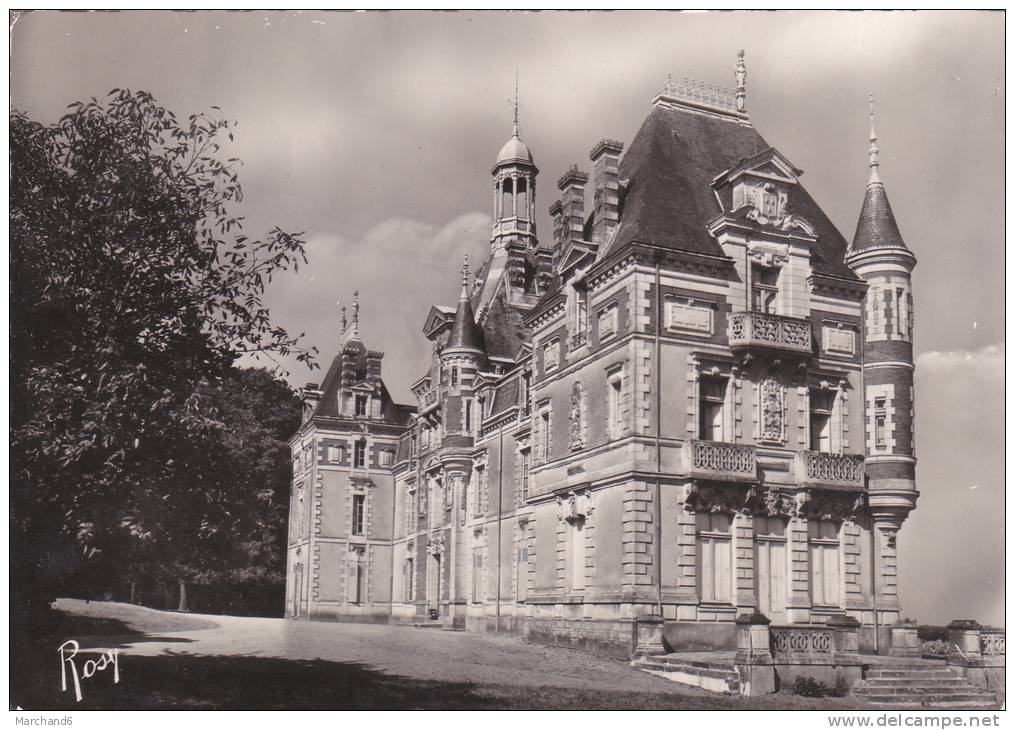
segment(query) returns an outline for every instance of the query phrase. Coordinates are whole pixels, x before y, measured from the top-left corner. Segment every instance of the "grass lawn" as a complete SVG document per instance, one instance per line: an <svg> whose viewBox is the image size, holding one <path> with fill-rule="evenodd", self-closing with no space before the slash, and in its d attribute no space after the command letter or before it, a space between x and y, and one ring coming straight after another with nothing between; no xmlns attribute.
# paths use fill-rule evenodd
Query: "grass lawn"
<svg viewBox="0 0 1015 730"><path fill-rule="evenodd" d="M302 660L235 655L211 656L176 653L171 648L157 656L120 655L121 683L113 684L111 669L100 673L83 683L83 701L77 703L72 692L60 692L60 664L56 648L68 637L80 638L82 646L112 646L136 640L157 641L162 632L217 629L213 620L121 604L60 600L48 635L16 647L11 702L20 708L38 710L102 709L363 710L427 709L456 710L514 709L535 710L829 710L874 709L853 697L814 699L783 693L756 698L724 696L660 685L660 691L592 690L570 687L424 680L386 673L357 662Z"/></svg>

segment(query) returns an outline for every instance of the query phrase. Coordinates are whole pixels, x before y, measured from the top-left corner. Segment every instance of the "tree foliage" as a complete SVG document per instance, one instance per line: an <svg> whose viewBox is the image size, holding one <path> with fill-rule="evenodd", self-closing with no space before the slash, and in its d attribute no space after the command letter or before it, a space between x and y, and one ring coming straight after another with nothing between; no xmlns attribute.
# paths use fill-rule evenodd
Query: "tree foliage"
<svg viewBox="0 0 1015 730"><path fill-rule="evenodd" d="M15 111L10 120L12 315L12 515L17 561L30 584L63 575L85 562L137 560L155 555L199 573L214 554L225 524L233 517L221 473L229 438L213 397L241 353L270 357L291 354L312 365L314 352L274 322L261 297L273 276L306 261L301 236L274 229L262 241L248 238L234 209L243 199L234 159L220 160L223 138L232 139L232 125L216 109L180 121L146 92L112 90L107 100L72 104L56 125L44 126Z"/></svg>

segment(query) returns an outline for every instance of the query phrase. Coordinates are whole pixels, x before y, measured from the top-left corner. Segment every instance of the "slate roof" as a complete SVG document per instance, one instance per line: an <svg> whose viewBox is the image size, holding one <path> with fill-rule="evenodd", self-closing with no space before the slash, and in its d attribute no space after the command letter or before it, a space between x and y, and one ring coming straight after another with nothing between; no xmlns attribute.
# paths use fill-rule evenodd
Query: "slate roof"
<svg viewBox="0 0 1015 730"><path fill-rule="evenodd" d="M504 411L513 406L518 404L520 390L517 374L498 384L495 390L493 403L491 404L490 416L496 415Z"/></svg>
<svg viewBox="0 0 1015 730"><path fill-rule="evenodd" d="M528 341L529 333L524 323L524 315L522 311L509 305L505 300L503 287L490 303L483 325L483 334L486 346L486 355L493 357L513 358L522 344Z"/></svg>
<svg viewBox="0 0 1015 730"><path fill-rule="evenodd" d="M867 188L851 248L851 252L877 248L900 248L908 250L900 232L892 211L884 185L880 182L872 182Z"/></svg>
<svg viewBox="0 0 1015 730"><path fill-rule="evenodd" d="M342 417L338 407L338 393L342 385L343 365L343 351L351 348L356 350L356 357L365 361L367 350L361 341L352 339L334 357L320 386L321 396L312 416L336 418ZM406 424L415 410L414 406L395 403L383 381L380 384L383 422L401 425Z"/></svg>
<svg viewBox="0 0 1015 730"><path fill-rule="evenodd" d="M477 325L470 299L463 295L459 300L447 347L455 348L474 348L485 352L483 333Z"/></svg>
<svg viewBox="0 0 1015 730"><path fill-rule="evenodd" d="M725 256L720 245L707 232L706 223L722 212L713 192L712 181L719 175L770 146L753 127L730 119L658 105L651 110L620 163L619 178L628 181L623 202L620 225L606 256L635 241L716 256ZM797 185L790 194L789 210L805 219L815 227L819 239L812 253L812 266L816 272L852 279L858 278L843 262L846 249L846 240L802 186Z"/></svg>

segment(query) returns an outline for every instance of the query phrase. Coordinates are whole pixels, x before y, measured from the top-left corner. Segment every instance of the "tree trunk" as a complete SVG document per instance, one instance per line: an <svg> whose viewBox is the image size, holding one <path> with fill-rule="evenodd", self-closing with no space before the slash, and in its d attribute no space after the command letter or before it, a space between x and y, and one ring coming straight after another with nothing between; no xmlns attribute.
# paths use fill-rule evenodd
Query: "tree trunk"
<svg viewBox="0 0 1015 730"><path fill-rule="evenodd" d="M180 578L178 582L179 586L179 604L177 610L181 612L189 612L189 609L187 599L187 589L185 581Z"/></svg>

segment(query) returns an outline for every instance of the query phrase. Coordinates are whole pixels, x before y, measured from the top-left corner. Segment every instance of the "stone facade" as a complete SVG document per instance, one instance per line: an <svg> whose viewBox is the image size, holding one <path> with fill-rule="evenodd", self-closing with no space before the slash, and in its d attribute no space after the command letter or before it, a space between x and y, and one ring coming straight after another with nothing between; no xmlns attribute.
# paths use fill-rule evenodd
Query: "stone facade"
<svg viewBox="0 0 1015 730"><path fill-rule="evenodd" d="M355 336L343 343L376 364L356 372L356 363L340 355L341 387L307 388L308 418L293 442L295 464L287 616L368 616L383 620L423 621L433 616L450 627L511 632L627 658L639 642L678 651L737 647L737 617L764 615L778 636L823 636L845 619L859 624L859 649L887 648L890 627L900 619L895 542L900 525L914 504L911 253L884 231L896 228L872 157L872 181L854 242L849 246L799 182L802 172L763 140L750 123L743 88L732 98L670 86L660 94L626 154L620 141L602 140L590 152L591 177L574 166L559 179L551 241L537 237L534 211L538 169L517 128L494 164L494 219L489 256L472 279L465 265L458 307L433 306L423 327L433 351L430 369L412 386L414 409L385 402L378 353L368 353ZM321 414L320 403L373 392L366 417ZM370 464L360 468L348 462L357 438L370 446ZM364 535L350 533L361 497L366 503ZM376 450L398 448L392 463L380 465Z"/></svg>

